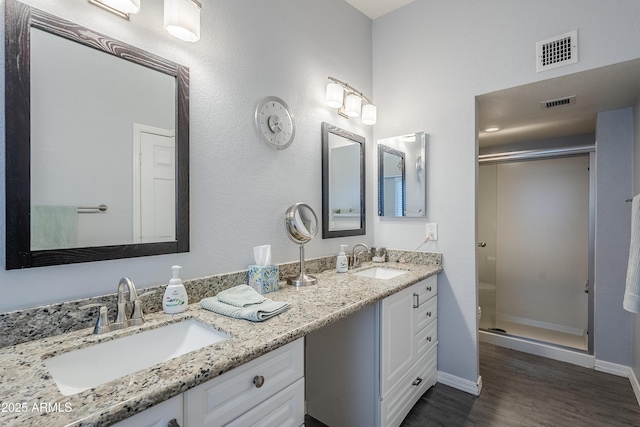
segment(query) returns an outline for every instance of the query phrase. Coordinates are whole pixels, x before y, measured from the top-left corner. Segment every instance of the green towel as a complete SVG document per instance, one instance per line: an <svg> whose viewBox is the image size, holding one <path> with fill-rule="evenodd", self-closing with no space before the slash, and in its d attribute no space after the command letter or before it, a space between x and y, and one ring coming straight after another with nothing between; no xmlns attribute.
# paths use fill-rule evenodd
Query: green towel
<svg viewBox="0 0 640 427"><path fill-rule="evenodd" d="M200 303L201 307L216 313L230 317L240 319L244 319L256 322L260 322L275 316L291 308L291 302L280 302L267 299L260 303L252 304L247 307L239 307L221 302L216 296L202 299Z"/></svg>
<svg viewBox="0 0 640 427"><path fill-rule="evenodd" d="M31 206L31 250L39 250L69 248L76 246L77 231L77 206L37 205Z"/></svg>
<svg viewBox="0 0 640 427"><path fill-rule="evenodd" d="M258 304L263 302L267 299L261 294L251 287L245 284L242 284L220 292L216 296L220 302L237 307L246 307L254 304Z"/></svg>

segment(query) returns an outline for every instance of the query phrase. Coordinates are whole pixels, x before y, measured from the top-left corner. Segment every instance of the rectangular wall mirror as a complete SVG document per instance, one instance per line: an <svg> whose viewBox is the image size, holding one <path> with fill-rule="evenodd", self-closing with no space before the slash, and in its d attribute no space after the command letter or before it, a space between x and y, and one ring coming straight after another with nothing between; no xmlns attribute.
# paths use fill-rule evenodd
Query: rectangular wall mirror
<svg viewBox="0 0 640 427"><path fill-rule="evenodd" d="M327 123L322 123L322 220L323 238L345 237L365 234L365 138Z"/></svg>
<svg viewBox="0 0 640 427"><path fill-rule="evenodd" d="M6 205L7 209L6 268L12 269L182 252L189 250L189 201L188 164L189 144L188 69L177 64L13 0L5 2L6 154Z"/></svg>
<svg viewBox="0 0 640 427"><path fill-rule="evenodd" d="M418 133L378 140L378 215L388 217L424 217L426 213L425 153L425 132Z"/></svg>

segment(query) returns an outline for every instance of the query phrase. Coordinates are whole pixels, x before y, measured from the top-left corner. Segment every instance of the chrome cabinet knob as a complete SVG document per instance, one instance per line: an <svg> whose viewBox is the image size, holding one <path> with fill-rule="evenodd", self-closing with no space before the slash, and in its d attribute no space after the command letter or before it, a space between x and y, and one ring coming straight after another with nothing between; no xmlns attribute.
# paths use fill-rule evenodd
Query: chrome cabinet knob
<svg viewBox="0 0 640 427"><path fill-rule="evenodd" d="M262 387L264 384L265 379L264 377L259 375L260 376L255 376L253 380L254 385L258 388Z"/></svg>

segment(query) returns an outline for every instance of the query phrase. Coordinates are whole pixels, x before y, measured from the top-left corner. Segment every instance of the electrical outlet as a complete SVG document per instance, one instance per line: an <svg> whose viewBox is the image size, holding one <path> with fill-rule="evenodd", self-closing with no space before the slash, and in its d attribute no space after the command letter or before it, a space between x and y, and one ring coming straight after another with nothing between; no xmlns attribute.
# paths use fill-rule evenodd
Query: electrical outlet
<svg viewBox="0 0 640 427"><path fill-rule="evenodd" d="M428 237L430 241L437 241L438 239L438 234L437 223L427 223L426 226L426 237Z"/></svg>

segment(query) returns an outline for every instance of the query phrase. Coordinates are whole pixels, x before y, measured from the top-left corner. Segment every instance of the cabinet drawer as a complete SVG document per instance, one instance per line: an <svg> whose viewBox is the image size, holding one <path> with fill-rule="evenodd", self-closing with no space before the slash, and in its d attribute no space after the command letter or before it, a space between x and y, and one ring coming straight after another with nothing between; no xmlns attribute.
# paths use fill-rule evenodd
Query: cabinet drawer
<svg viewBox="0 0 640 427"><path fill-rule="evenodd" d="M437 344L437 320L432 322L427 326L415 335L417 352L418 357L422 356L422 355L428 351Z"/></svg>
<svg viewBox="0 0 640 427"><path fill-rule="evenodd" d="M185 417L187 425L194 427L209 426L221 426L233 420L251 408L266 400L297 380L303 377L304 353L303 339L299 339L213 379L189 390L185 394ZM255 377L264 377L264 384L259 388L254 383Z"/></svg>
<svg viewBox="0 0 640 427"><path fill-rule="evenodd" d="M111 427L166 427L173 418L179 425L183 426L183 395L181 394L169 399L133 416L115 424Z"/></svg>
<svg viewBox="0 0 640 427"><path fill-rule="evenodd" d="M304 425L304 377L244 414L227 424L226 426L231 427L258 426L263 427L298 427Z"/></svg>
<svg viewBox="0 0 640 427"><path fill-rule="evenodd" d="M434 275L429 277L414 285L413 289L418 289L413 291L418 294L421 303L426 301L431 298L437 294L437 276Z"/></svg>
<svg viewBox="0 0 640 427"><path fill-rule="evenodd" d="M434 296L430 299L426 300L420 299L420 306L413 310L413 320L415 328L415 332L419 332L426 326L437 318L437 297Z"/></svg>
<svg viewBox="0 0 640 427"><path fill-rule="evenodd" d="M431 386L435 385L437 378L437 346L434 346L429 352L418 359L418 360L391 391L384 397L381 403L381 425L387 427L395 427L400 425L408 413L418 400Z"/></svg>

